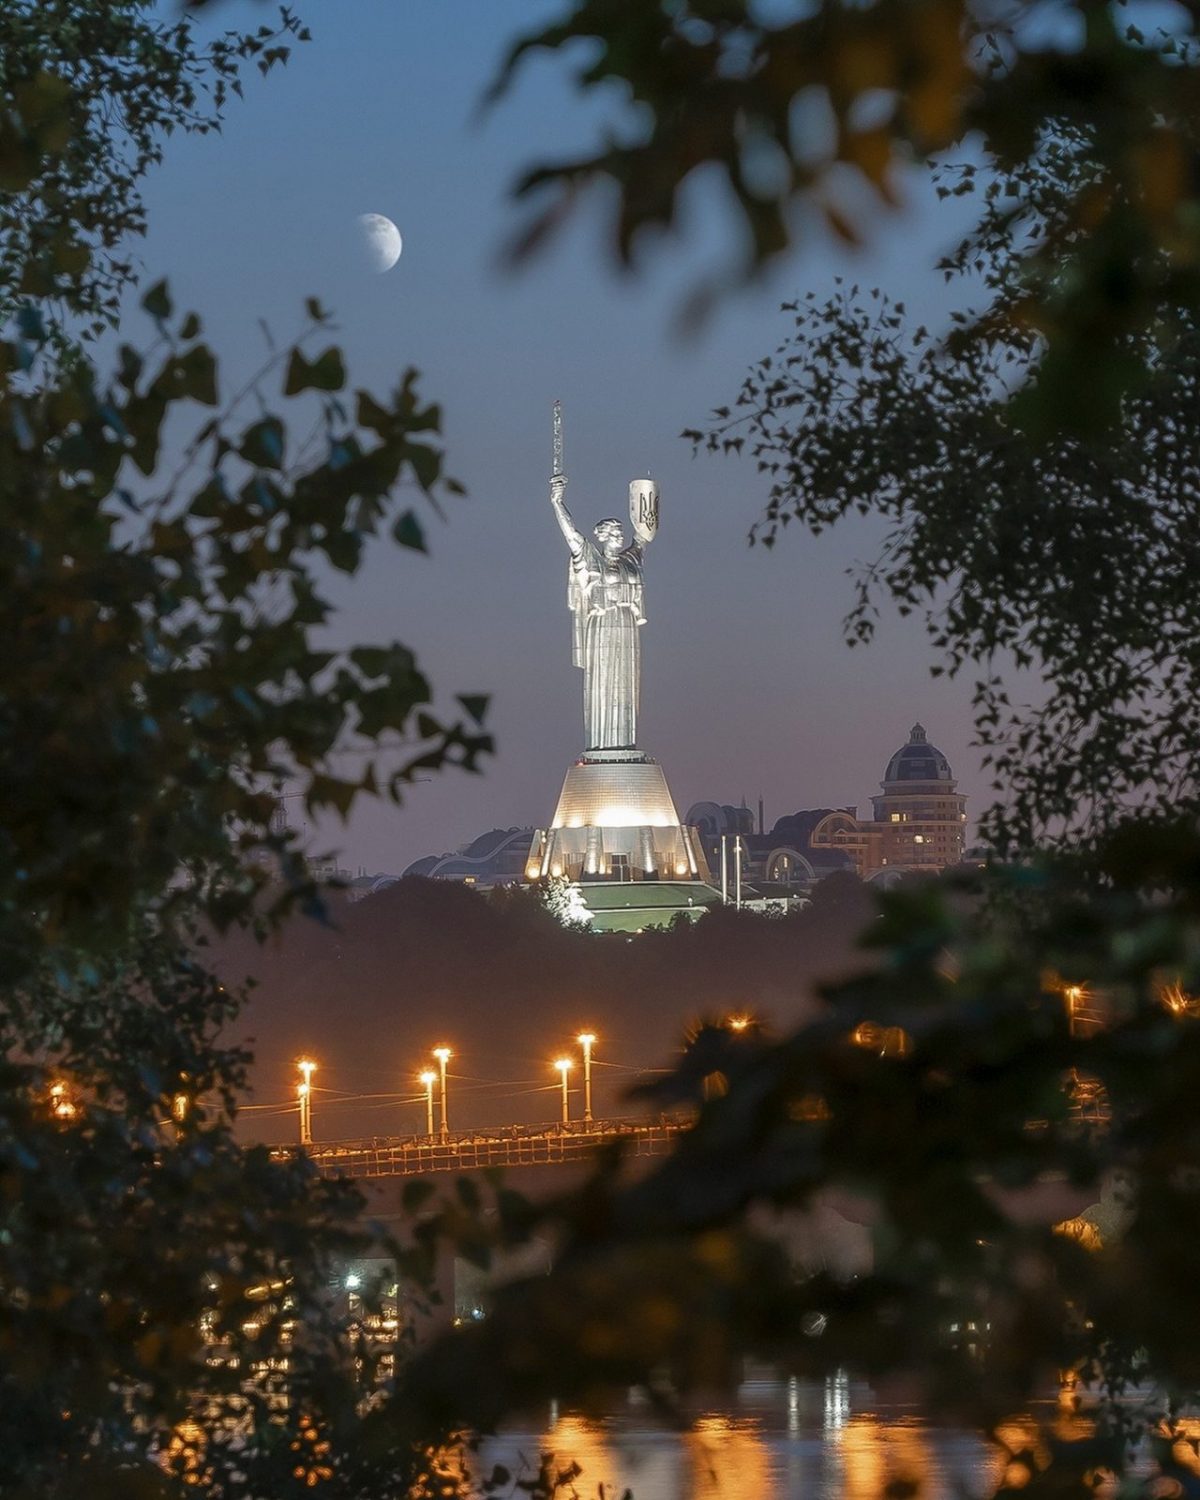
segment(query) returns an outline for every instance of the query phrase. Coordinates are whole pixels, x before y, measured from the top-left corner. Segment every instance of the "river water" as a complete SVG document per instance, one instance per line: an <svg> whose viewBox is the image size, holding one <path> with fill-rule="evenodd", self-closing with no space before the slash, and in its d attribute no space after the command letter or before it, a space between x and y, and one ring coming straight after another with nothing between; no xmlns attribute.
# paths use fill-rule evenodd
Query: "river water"
<svg viewBox="0 0 1200 1500"><path fill-rule="evenodd" d="M869 1387L837 1375L821 1385L796 1380L743 1385L737 1403L698 1416L692 1430L682 1435L656 1425L645 1403L635 1397L601 1421L550 1408L544 1424L505 1432L482 1449L482 1469L501 1462L516 1478L537 1474L541 1455L553 1453L557 1469L578 1463L583 1471L572 1484L580 1500L598 1496L618 1500L628 1489L636 1500L880 1500L890 1483L901 1481L890 1493L916 1500L952 1500L989 1495L1000 1480L1003 1464L995 1449L976 1436L927 1425L906 1408L877 1404Z"/></svg>

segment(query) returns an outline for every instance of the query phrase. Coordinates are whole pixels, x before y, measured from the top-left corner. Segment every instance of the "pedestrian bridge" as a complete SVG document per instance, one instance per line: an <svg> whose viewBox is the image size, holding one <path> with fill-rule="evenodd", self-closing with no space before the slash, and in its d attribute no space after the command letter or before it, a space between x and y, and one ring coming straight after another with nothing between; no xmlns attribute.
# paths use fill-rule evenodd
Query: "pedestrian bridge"
<svg viewBox="0 0 1200 1500"><path fill-rule="evenodd" d="M620 1142L626 1157L664 1157L687 1124L679 1120L616 1119L612 1120L495 1128L485 1131L437 1136L380 1137L358 1140L314 1143L303 1149L322 1176L349 1176L355 1179L418 1176L441 1172L459 1173L489 1168L522 1168L584 1163L598 1148ZM293 1154L292 1147L277 1154Z"/></svg>

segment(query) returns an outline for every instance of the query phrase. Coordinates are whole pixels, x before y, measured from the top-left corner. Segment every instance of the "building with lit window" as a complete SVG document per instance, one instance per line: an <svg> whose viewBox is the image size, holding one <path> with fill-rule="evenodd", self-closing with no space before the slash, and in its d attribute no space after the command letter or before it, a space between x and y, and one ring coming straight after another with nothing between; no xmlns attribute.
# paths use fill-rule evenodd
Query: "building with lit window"
<svg viewBox="0 0 1200 1500"><path fill-rule="evenodd" d="M918 723L912 728L908 742L893 754L886 768L879 793L872 798L873 817L861 820L848 809L829 812L813 829L810 840L812 850L839 850L850 857L860 878L871 879L889 872L937 872L962 861L966 847L966 797L956 791L957 783L946 757L928 741L925 729Z"/></svg>

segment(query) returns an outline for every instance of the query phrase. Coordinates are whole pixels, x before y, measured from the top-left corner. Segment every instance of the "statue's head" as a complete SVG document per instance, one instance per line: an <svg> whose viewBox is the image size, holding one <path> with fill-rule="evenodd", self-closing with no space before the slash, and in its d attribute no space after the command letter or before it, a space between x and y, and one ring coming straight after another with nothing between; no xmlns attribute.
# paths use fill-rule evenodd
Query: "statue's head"
<svg viewBox="0 0 1200 1500"><path fill-rule="evenodd" d="M610 558L615 557L624 550L625 544L624 532L620 521L614 518L605 518L594 527L594 537L601 550Z"/></svg>

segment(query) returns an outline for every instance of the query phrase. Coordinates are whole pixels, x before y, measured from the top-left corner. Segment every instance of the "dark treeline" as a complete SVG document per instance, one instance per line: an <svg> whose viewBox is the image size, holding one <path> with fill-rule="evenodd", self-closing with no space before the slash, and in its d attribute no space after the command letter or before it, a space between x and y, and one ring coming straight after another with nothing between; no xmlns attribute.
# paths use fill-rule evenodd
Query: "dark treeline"
<svg viewBox="0 0 1200 1500"><path fill-rule="evenodd" d="M794 1025L818 1004L817 986L855 963L855 938L870 917L870 895L853 877L836 876L817 886L811 908L782 919L714 907L702 920L635 935L581 932L564 928L525 889L483 895L461 886L412 878L354 904L332 897L328 925L298 920L265 950L240 937L219 946L219 965L230 980L254 975L252 1001L237 1022L237 1036L254 1039L254 1105L286 1104L294 1098L295 1058L307 1050L320 1064L314 1118L317 1139L424 1129L415 1076L440 1042L452 1046L451 1129L552 1119L560 1107L552 1059L578 1053L571 1040L584 1025L598 1032L593 1102L596 1114L629 1112L623 1096L641 1071L671 1065L690 1026L706 1017L750 1011L769 1027ZM267 1139L291 1139L295 1117L258 1108L242 1116L243 1132ZM580 1069L572 1077L572 1114L582 1111ZM402 1100L354 1097L379 1095L402 1094Z"/></svg>

